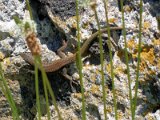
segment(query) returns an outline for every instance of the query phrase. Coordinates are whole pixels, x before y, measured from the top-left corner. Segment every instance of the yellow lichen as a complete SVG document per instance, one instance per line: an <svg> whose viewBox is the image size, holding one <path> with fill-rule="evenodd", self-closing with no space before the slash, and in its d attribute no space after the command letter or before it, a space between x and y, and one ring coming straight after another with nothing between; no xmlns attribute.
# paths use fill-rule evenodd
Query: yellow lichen
<svg viewBox="0 0 160 120"><path fill-rule="evenodd" d="M124 11L129 12L131 12L132 8L128 5L125 5L124 7Z"/></svg>
<svg viewBox="0 0 160 120"><path fill-rule="evenodd" d="M105 85L105 90L107 94L110 90L107 85L106 87Z"/></svg>
<svg viewBox="0 0 160 120"><path fill-rule="evenodd" d="M136 44L134 39L132 39L127 42L127 47L130 49L134 49L135 48L137 44Z"/></svg>
<svg viewBox="0 0 160 120"><path fill-rule="evenodd" d="M10 64L11 66L11 62L9 58L8 58L4 59L4 61L2 63L2 69L5 71Z"/></svg>
<svg viewBox="0 0 160 120"><path fill-rule="evenodd" d="M154 63L155 57L154 52L154 48L151 48L147 47L143 49L142 48L141 56L141 60L143 60L147 61L151 64L153 65Z"/></svg>
<svg viewBox="0 0 160 120"><path fill-rule="evenodd" d="M152 116L153 115L149 113L146 117L147 120L154 120L156 119Z"/></svg>
<svg viewBox="0 0 160 120"><path fill-rule="evenodd" d="M152 70L147 66L150 65L156 66L157 65L155 61L156 61L154 50L154 48L150 46L144 46L142 43L141 48L140 58L141 62L140 60L140 64L139 68L140 66L140 71L143 71L143 73L145 69L146 70L146 74L153 75L157 74L156 73L156 72ZM138 52L138 44L135 43L134 39L130 39L132 40L129 40L127 44L129 49L134 50L132 54L132 58L134 59L137 58ZM124 57L124 52L120 51L119 50L117 55L121 58ZM159 40L155 40L153 41L154 45L159 45L160 43L160 41Z"/></svg>
<svg viewBox="0 0 160 120"><path fill-rule="evenodd" d="M144 46L146 47L142 46L142 50L140 54L140 60L141 58L140 67L140 71L145 71L143 70L148 69L148 64L153 65L155 65L155 59L154 48L147 46L148 47ZM134 51L136 52L132 54L133 58L137 58L138 53L138 49L137 51ZM151 74L155 74L155 71L147 71Z"/></svg>
<svg viewBox="0 0 160 120"><path fill-rule="evenodd" d="M100 71L98 70L95 71L96 74L100 74Z"/></svg>
<svg viewBox="0 0 160 120"><path fill-rule="evenodd" d="M144 71L145 68L147 68L147 65L145 61L141 61L139 68L140 71Z"/></svg>
<svg viewBox="0 0 160 120"><path fill-rule="evenodd" d="M123 120L124 119L123 114L121 111L118 111L118 118L119 120Z"/></svg>
<svg viewBox="0 0 160 120"><path fill-rule="evenodd" d="M149 29L151 27L151 23L147 21L146 20L143 24L143 28L145 29Z"/></svg>
<svg viewBox="0 0 160 120"><path fill-rule="evenodd" d="M82 93L74 93L73 96L78 99L81 100L82 100ZM87 97L88 95L88 93L86 92L84 92L84 96Z"/></svg>
<svg viewBox="0 0 160 120"><path fill-rule="evenodd" d="M91 79L94 83L96 80L96 75L94 74L91 75Z"/></svg>
<svg viewBox="0 0 160 120"><path fill-rule="evenodd" d="M124 73L124 70L122 66L119 66L115 68L114 73L116 74L120 74Z"/></svg>
<svg viewBox="0 0 160 120"><path fill-rule="evenodd" d="M11 62L9 58L5 58L7 59L4 59L4 63L7 67L8 66L12 63Z"/></svg>
<svg viewBox="0 0 160 120"><path fill-rule="evenodd" d="M124 73L125 70L124 70L122 66L118 66L114 68L114 73L116 74L120 74ZM112 65L108 64L106 66L106 70L110 75L111 71L111 66Z"/></svg>
<svg viewBox="0 0 160 120"><path fill-rule="evenodd" d="M108 113L112 113L113 111L111 106L106 106L106 110Z"/></svg>
<svg viewBox="0 0 160 120"><path fill-rule="evenodd" d="M0 54L0 60L3 60L5 56L1 51Z"/></svg>
<svg viewBox="0 0 160 120"><path fill-rule="evenodd" d="M154 45L160 45L160 38L158 39L154 39L153 42Z"/></svg>
<svg viewBox="0 0 160 120"><path fill-rule="evenodd" d="M106 71L109 73L111 73L111 66L112 65L108 64L106 66Z"/></svg>
<svg viewBox="0 0 160 120"><path fill-rule="evenodd" d="M76 98L81 99L82 98L82 94L80 93L75 93L72 95Z"/></svg>
<svg viewBox="0 0 160 120"><path fill-rule="evenodd" d="M108 20L110 24L112 24L116 22L118 20L115 18L109 18L109 20Z"/></svg>
<svg viewBox="0 0 160 120"><path fill-rule="evenodd" d="M155 75L156 73L156 71L152 70L148 70L148 74L151 75Z"/></svg>
<svg viewBox="0 0 160 120"><path fill-rule="evenodd" d="M75 22L72 23L72 28L75 29L77 29L77 23Z"/></svg>
<svg viewBox="0 0 160 120"><path fill-rule="evenodd" d="M100 93L99 86L98 86L94 84L93 84L91 88L91 90L92 94L96 94Z"/></svg>
<svg viewBox="0 0 160 120"><path fill-rule="evenodd" d="M158 58L158 62L157 64L159 71L160 69L160 58Z"/></svg>

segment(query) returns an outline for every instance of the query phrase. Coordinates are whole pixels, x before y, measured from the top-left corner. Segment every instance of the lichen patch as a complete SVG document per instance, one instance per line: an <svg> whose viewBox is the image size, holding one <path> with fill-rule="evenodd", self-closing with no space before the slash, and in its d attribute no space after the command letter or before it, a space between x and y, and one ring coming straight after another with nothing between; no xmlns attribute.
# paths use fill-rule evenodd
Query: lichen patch
<svg viewBox="0 0 160 120"><path fill-rule="evenodd" d="M154 45L160 45L160 38L158 39L154 39L153 42Z"/></svg>

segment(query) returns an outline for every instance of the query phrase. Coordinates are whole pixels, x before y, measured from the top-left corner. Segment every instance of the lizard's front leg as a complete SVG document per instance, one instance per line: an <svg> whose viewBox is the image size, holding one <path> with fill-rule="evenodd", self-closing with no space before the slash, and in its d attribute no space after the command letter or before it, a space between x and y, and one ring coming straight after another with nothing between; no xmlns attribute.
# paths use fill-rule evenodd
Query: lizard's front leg
<svg viewBox="0 0 160 120"><path fill-rule="evenodd" d="M67 42L64 40L62 42L62 46L57 50L57 54L60 56L58 57L65 58L66 56L64 52L64 50L65 50L67 46Z"/></svg>
<svg viewBox="0 0 160 120"><path fill-rule="evenodd" d="M67 70L66 68L63 68L61 73L66 79L70 80L70 84L72 91L74 91L72 83L77 84L77 81L76 83L70 75L68 75ZM64 52L64 50L65 50L67 46L67 43L64 39L62 42L62 47L61 47L57 50L57 54L62 58L65 58L66 56Z"/></svg>

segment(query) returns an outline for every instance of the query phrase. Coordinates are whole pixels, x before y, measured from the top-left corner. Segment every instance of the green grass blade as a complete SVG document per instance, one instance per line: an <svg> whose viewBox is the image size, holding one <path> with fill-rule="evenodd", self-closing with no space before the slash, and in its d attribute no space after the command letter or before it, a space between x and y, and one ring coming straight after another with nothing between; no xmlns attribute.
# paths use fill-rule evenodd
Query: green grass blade
<svg viewBox="0 0 160 120"><path fill-rule="evenodd" d="M1 87L4 94L8 101L12 111L12 116L14 120L19 120L19 117L17 109L15 103L11 94L11 92L7 85L7 84L6 80L3 74L1 62L0 64L0 79L2 82L2 84L0 84L0 88Z"/></svg>
<svg viewBox="0 0 160 120"><path fill-rule="evenodd" d="M93 9L95 16L98 28L99 36L98 34L99 38L100 52L100 56L101 70L102 84L103 97L104 109L104 116L105 120L107 119L106 108L106 97L105 88L104 73L104 60L103 51L102 38L102 34L100 30L101 30L99 21L96 9L96 7Z"/></svg>
<svg viewBox="0 0 160 120"><path fill-rule="evenodd" d="M46 82L47 87L53 101L53 103L58 114L58 116L59 120L63 120L59 111L58 107L56 103L56 101L53 90L52 89L47 77L46 74L44 74Z"/></svg>
<svg viewBox="0 0 160 120"><path fill-rule="evenodd" d="M127 49L128 45L127 47L126 36L126 30L125 26L124 13L123 4L123 0L120 0L120 4L121 8L122 12L121 10L122 14L122 21L123 29L123 33L125 44L125 56L127 68L127 72L128 82L129 92L130 106L131 113L132 115L131 116L133 120L133 106L132 95L131 86L130 71L128 62L129 62Z"/></svg>
<svg viewBox="0 0 160 120"><path fill-rule="evenodd" d="M33 20L33 17L31 8L28 0L26 0L27 9L28 9L30 16L31 20Z"/></svg>
<svg viewBox="0 0 160 120"><path fill-rule="evenodd" d="M80 34L79 19L79 11L78 6L79 8L78 4L79 6L79 2L80 1L76 0L76 13L77 27L77 32L78 46L78 53L77 54L78 60L77 64L78 63L79 74L80 78L80 82L82 97L82 120L86 120L86 106L84 92L83 78L82 69L82 62L81 58L80 43Z"/></svg>
<svg viewBox="0 0 160 120"><path fill-rule="evenodd" d="M45 73L46 75L45 70L44 72L41 68L42 76L42 78L44 90L45 97L46 103L47 114L48 120L50 120L50 115L51 117L50 113L49 106L48 93L46 83L46 78ZM35 61L38 66L42 66L40 67L43 68L41 61L41 60L40 56L34 56L37 58L35 60L37 61Z"/></svg>
<svg viewBox="0 0 160 120"><path fill-rule="evenodd" d="M43 67L42 64L40 57L38 59L40 60L38 60L40 64L39 65L40 68L42 73L42 79L44 80L43 84L45 88L43 89L46 89L46 92L48 88L49 93L50 94L53 101L53 103L57 112L59 120L62 120L62 118L56 103L56 101L53 90L52 89L47 76ZM48 91L46 94L45 92L46 96L44 97L47 97L48 100L48 97ZM49 106L49 101L47 100L46 102ZM49 112L48 116L50 114ZM49 111L49 108L48 109ZM50 120L50 117L49 118Z"/></svg>
<svg viewBox="0 0 160 120"><path fill-rule="evenodd" d="M133 116L133 120L135 119L135 114L137 102L137 94L138 88L139 74L140 59L141 47L141 41L142 37L141 39L142 33L142 20L143 6L142 0L140 0L140 16L139 31L139 36L138 51L138 55L137 70L136 76L135 91L134 102L133 111L134 109Z"/></svg>
<svg viewBox="0 0 160 120"><path fill-rule="evenodd" d="M42 76L44 89L45 96L46 102L47 114L48 120L50 120L50 113L49 106L48 93L46 83L46 79L44 74L46 73L42 72Z"/></svg>
<svg viewBox="0 0 160 120"><path fill-rule="evenodd" d="M38 120L41 120L41 116L40 103L39 90L39 86L38 73L38 65L36 61L40 60L35 56L34 58L35 62L35 81L36 95L36 102L38 114Z"/></svg>
<svg viewBox="0 0 160 120"><path fill-rule="evenodd" d="M32 10L30 5L29 0L26 0L26 6L28 10L30 15L30 19L33 20L34 18L33 17ZM35 25L32 25L28 28L32 28L33 31L35 31L35 27L32 27ZM26 32L29 30L27 29L26 28L27 31Z"/></svg>
<svg viewBox="0 0 160 120"><path fill-rule="evenodd" d="M110 61L111 71L112 85L113 98L114 106L115 115L115 119L118 120L117 107L116 94L114 80L114 73L113 62L112 58L111 43L111 38L110 40L111 36L110 29L108 17L108 10L107 3L108 5L108 0L103 0L104 4L106 19L107 25L107 29L109 44L108 43L109 51Z"/></svg>

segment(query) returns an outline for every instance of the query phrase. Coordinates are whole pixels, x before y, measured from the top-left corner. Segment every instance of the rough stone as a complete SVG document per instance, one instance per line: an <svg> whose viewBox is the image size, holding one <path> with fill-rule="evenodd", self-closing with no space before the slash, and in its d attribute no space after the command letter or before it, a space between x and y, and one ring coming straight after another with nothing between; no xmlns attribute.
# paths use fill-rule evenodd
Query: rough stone
<svg viewBox="0 0 160 120"><path fill-rule="evenodd" d="M26 16L27 12L24 1L14 0L2 0L0 3L0 59L2 62L4 72L7 82L20 113L21 119L35 119L39 116L36 110L36 100L34 76L34 72L33 67L24 61L19 55L20 52L29 51L26 45L24 35L16 25L13 19L13 16L17 16L24 21L29 19ZM144 0L143 8L142 41L141 58L139 80L138 94L136 114L136 119L152 119L159 120L160 116L160 70L160 39L158 35L159 32L156 18L159 8L158 0L153 1L151 0ZM37 7L41 1L41 5L47 5L52 8L52 12L60 17L67 28L72 31L70 34L67 32L63 34L68 34L68 42L72 43L70 47L76 45L72 41L73 39L76 43L76 26L75 7L75 1L71 0L63 1L51 1L37 0L32 7L35 18L37 36L39 41L42 45L42 52L43 60L48 62L60 58L54 53L61 45L62 39L63 37L60 32L51 22L46 13L41 13L43 9ZM102 98L103 94L100 63L99 56L93 56L94 52L92 55L86 57L84 61L83 73L84 79L83 77L86 102L86 111L87 119L97 120L100 119L104 120L104 110ZM112 51L113 57L114 79L117 98L118 118L120 119L127 120L131 119L129 95L129 90L126 64L124 50L124 38L120 31L116 33L112 36L119 48ZM80 85L76 85L73 83L74 92L73 92L69 81L59 74L61 70L54 73L49 73L47 74L54 92L60 112L64 119L82 119L81 116L82 95L80 92ZM125 14L126 38L128 47L127 51L129 55L129 62L132 97L135 93L134 88L135 88L135 84L137 65L139 25L139 0L135 1L129 1L127 0L124 2ZM80 4L83 11L80 17L81 42L85 41L88 38L97 30L97 26L94 13L89 6L88 3ZM108 119L111 120L115 118L113 103L112 85L110 60L107 48L106 52L104 65L105 85L107 112ZM120 26L122 26L121 15L120 9L116 0L111 0L109 3L108 15L110 24ZM0 88L0 116L3 120L7 119L11 119L11 110L5 97ZM97 10L100 23L102 27L106 26L105 14L102 0L97 0ZM39 88L40 86L41 105L45 106L42 78L40 78ZM76 64L72 64L68 69L73 78L78 79L77 70L73 69ZM51 119L58 119L54 105L50 104ZM47 119L47 114L44 109L42 119ZM49 96L49 103L52 103L52 102ZM103 41L108 38L105 36ZM116 39L114 38L115 34L117 35ZM97 47L92 46L97 50ZM157 9L153 9L155 6Z"/></svg>

